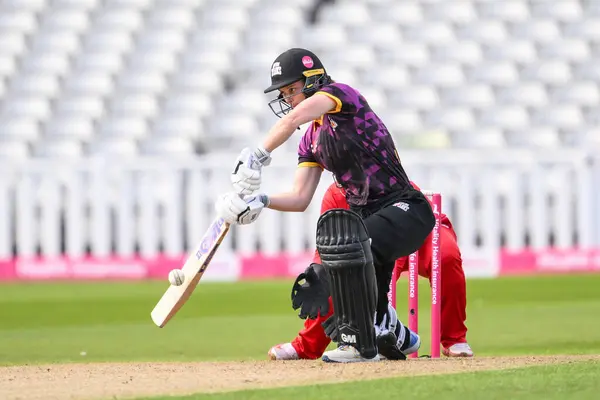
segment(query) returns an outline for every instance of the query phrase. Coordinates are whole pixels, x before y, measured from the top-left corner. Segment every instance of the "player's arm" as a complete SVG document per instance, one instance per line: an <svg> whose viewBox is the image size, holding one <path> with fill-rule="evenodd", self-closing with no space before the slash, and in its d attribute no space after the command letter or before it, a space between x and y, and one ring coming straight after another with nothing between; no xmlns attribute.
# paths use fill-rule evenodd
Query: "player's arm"
<svg viewBox="0 0 600 400"><path fill-rule="evenodd" d="M305 167L300 165L296 171L292 191L269 196L270 202L268 208L279 211L298 212L302 212L306 210L312 199L319 183L322 172L321 168L317 166Z"/></svg>
<svg viewBox="0 0 600 400"><path fill-rule="evenodd" d="M263 148L270 153L287 141L299 126L306 123L319 118L325 114L337 108L337 103L331 98L327 96L312 96L303 101L288 114L282 118L272 127L263 143Z"/></svg>

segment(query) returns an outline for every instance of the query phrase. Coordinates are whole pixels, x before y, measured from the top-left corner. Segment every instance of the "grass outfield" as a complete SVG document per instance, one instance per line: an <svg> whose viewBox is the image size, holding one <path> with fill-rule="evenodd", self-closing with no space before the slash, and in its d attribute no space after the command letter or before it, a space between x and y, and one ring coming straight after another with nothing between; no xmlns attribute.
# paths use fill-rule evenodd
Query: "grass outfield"
<svg viewBox="0 0 600 400"><path fill-rule="evenodd" d="M597 378L600 362L587 362L574 364L533 367L499 371L490 371L438 376L424 376L405 378L398 378L342 383L344 384L318 385L277 389L253 390L214 394L202 394L178 397L153 397L144 399L153 400L239 400L319 399L340 400L377 399L389 398L391 393L397 393L394 397L415 400L421 399L468 400L492 400L521 399L560 400L569 399L588 400L597 399L600 388L600 382Z"/></svg>
<svg viewBox="0 0 600 400"><path fill-rule="evenodd" d="M151 321L148 314L168 284L161 282L141 282L137 283L58 283L0 284L0 361L3 365L54 362L159 360L237 360L264 359L269 346L292 339L302 323L290 306L289 295L291 282L209 283L201 284L185 307L164 329L158 329ZM468 280L468 340L478 355L547 354L600 354L600 275ZM427 281L421 280L421 330L428 333ZM406 280L399 283L399 315L406 315ZM429 351L428 334L424 334L423 350Z"/></svg>

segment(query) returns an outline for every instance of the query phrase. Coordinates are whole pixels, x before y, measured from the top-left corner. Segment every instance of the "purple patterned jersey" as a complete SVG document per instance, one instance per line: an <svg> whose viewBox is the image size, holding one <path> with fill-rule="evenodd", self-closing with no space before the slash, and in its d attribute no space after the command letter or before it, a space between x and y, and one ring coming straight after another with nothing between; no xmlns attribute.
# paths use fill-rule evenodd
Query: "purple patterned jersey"
<svg viewBox="0 0 600 400"><path fill-rule="evenodd" d="M314 121L301 139L298 152L300 165L318 165L333 173L336 180L345 190L348 203L353 206L369 205L381 198L394 192L403 192L411 187L407 176L401 164L392 138L382 121L372 110L366 100L358 91L347 85L339 83L333 83L322 88L314 95L326 95L336 102L336 108L318 121Z"/></svg>

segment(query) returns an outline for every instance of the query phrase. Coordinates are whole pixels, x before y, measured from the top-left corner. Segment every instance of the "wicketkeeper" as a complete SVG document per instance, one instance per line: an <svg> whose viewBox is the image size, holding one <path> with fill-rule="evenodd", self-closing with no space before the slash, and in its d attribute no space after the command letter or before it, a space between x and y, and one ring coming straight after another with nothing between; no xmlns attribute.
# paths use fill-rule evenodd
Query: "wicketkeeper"
<svg viewBox="0 0 600 400"><path fill-rule="evenodd" d="M450 221L446 215L442 213L441 218L442 283L441 312L441 342L443 349L443 354L450 357L473 357L473 352L466 340L467 328L465 324L466 316L466 286L461 257L454 230ZM271 360L315 359L321 357L331 340L326 334L322 325L334 311L330 308L329 313L313 319L306 319L304 327L291 343L285 343L274 346L269 350L268 355ZM321 214L333 208L348 208L343 189L336 184L332 184L327 190L322 200L321 207ZM426 277L431 281L431 264L432 256L431 241L429 237L419 251L419 275ZM402 257L396 261L396 269L402 272L408 271L408 257ZM303 276L309 275L320 262L319 254L316 251L313 261ZM406 356L419 348L412 347L402 352ZM302 292L302 288L297 288L296 292ZM413 183L414 188L419 188Z"/></svg>

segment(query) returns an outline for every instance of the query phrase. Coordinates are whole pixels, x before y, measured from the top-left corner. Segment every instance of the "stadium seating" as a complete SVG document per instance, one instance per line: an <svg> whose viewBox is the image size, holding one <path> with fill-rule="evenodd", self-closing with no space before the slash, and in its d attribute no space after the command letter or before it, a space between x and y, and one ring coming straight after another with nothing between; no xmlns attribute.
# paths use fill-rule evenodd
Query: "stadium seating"
<svg viewBox="0 0 600 400"><path fill-rule="evenodd" d="M600 7L593 1L558 0L550 2L519 0L488 1L466 0L459 2L376 0L299 1L249 0L4 0L0 9L0 158L25 159L29 157L79 157L102 154L183 155L249 145L275 121L262 91L269 83L269 65L280 52L290 47L307 47L317 52L335 80L346 82L361 90L403 146L476 148L600 146L600 44Z"/></svg>

